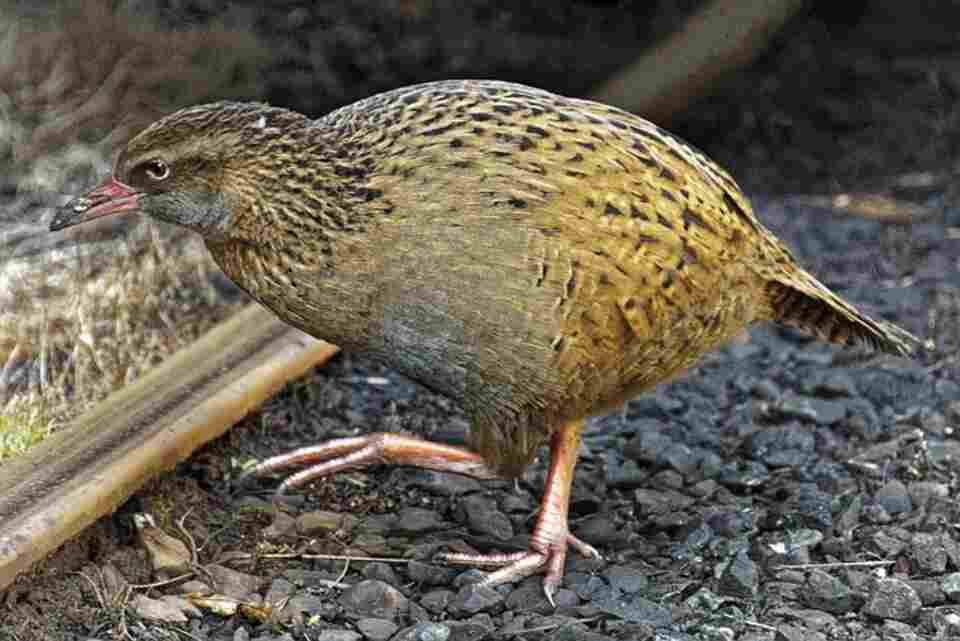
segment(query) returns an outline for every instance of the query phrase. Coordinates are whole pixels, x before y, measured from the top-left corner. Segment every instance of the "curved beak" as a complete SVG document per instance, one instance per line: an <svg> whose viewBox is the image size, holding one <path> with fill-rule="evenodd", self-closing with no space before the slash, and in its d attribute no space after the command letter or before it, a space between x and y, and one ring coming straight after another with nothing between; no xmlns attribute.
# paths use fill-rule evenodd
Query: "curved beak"
<svg viewBox="0 0 960 641"><path fill-rule="evenodd" d="M113 214L138 210L139 200L142 194L111 176L100 185L85 195L73 199L58 209L50 223L50 231L56 231L91 220Z"/></svg>

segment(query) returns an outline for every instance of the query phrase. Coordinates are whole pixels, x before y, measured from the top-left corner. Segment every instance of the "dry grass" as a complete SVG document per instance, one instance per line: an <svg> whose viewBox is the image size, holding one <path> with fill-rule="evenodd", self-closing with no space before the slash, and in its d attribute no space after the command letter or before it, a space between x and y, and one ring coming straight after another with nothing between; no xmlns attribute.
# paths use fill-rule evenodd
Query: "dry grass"
<svg viewBox="0 0 960 641"><path fill-rule="evenodd" d="M256 99L260 92L259 71L271 54L251 33L222 23L202 24L175 31L127 9L125 3L98 0L80 3L65 2L41 15L24 16L9 2L0 4L0 176L17 187L18 196L5 196L0 211L0 408L7 417L28 398L31 412L43 406L45 416L71 416L186 344L224 313L207 280L209 260L199 243L177 230L164 229L133 219L104 231L84 230L57 245L45 229L49 214L68 194L88 186L109 167L110 156L128 137L160 115L186 105L227 98Z"/></svg>

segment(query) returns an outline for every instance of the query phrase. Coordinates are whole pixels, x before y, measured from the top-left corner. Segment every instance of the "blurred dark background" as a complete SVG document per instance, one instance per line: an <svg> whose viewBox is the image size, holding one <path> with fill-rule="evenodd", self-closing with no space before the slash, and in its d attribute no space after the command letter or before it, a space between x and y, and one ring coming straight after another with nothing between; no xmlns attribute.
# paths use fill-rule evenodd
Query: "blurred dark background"
<svg viewBox="0 0 960 641"><path fill-rule="evenodd" d="M902 172L944 171L956 161L960 139L956 103L960 85L960 3L932 0L905 3L874 0L839 2L810 0L776 33L757 59L735 72L719 76L712 89L669 118L669 126L731 168L746 189L768 192L854 189ZM253 2L146 2L171 26L221 19L248 25L274 56L264 73L264 98L315 115L370 94L406 84L447 77L491 77L537 85L569 95L588 96L607 78L680 29L692 14L711 4L702 0L565 2L545 0L511 1L371 0L348 2L275 2L268 8Z"/></svg>
<svg viewBox="0 0 960 641"><path fill-rule="evenodd" d="M169 55L139 61L144 74L166 64L182 72L193 64L204 71L165 88L143 92L137 104L164 111L185 101L223 96L257 98L316 115L376 92L411 83L451 77L484 77L523 82L571 95L588 97L607 79L680 31L693 15L713 5L743 6L750 3L697 0L555 2L548 0L372 0L262 3L207 0L117 0L82 3L14 3L15 15L39 17L59 11L64 31L84 33L83 22L94 21L93 35L99 49L109 48L109 36L119 30L144 31L143 23L178 32L213 29L252 34L253 40L231 43L228 37L207 42L199 54L184 53L191 43L179 42L160 49ZM749 192L842 190L904 172L950 172L958 154L957 96L960 91L960 4L944 0L918 0L913 2L797 0L791 18L751 55L737 60L688 101L657 119L706 150L731 169ZM682 68L688 61L679 56L657 62L658 66ZM80 39L75 56L90 57L90 39ZM113 121L129 120L133 115L128 108L113 114ZM119 47L113 58L124 58L131 49ZM243 55L258 46L263 50L244 61ZM106 20L98 11L120 16Z"/></svg>

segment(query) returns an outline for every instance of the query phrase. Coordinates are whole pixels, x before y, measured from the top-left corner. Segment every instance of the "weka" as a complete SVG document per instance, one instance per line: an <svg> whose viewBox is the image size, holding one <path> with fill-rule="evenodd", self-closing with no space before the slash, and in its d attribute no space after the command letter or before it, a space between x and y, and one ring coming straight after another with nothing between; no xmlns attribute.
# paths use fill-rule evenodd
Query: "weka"
<svg viewBox="0 0 960 641"><path fill-rule="evenodd" d="M111 179L60 209L50 227L55 230L108 214L135 211L198 231L222 270L253 297L294 326L349 350L361 351L459 402L472 419L471 450L389 432L339 439L272 458L258 466L257 472L307 465L281 485L285 489L343 469L382 463L417 466L486 478L519 476L544 441L550 440L551 460L539 516L527 553L444 556L448 562L500 567L485 580L494 585L545 570L544 589L550 597L560 583L568 543L589 556L598 553L568 532L567 506L582 422L671 377L754 321L771 320L793 325L834 343L862 342L894 354L908 355L917 339L895 326L863 315L816 280L758 220L733 179L699 151L647 121L616 108L514 84L490 81L441 81L399 89L351 104L317 120L263 104L223 102L184 109L160 120L132 139L120 154Z"/></svg>

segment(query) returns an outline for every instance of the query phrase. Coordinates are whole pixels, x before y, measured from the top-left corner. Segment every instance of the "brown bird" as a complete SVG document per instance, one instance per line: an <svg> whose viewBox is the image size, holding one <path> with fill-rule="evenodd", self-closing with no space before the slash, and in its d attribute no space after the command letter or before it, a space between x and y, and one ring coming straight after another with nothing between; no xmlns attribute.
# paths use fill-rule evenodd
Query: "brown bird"
<svg viewBox="0 0 960 641"><path fill-rule="evenodd" d="M752 322L771 320L793 325L832 343L862 342L892 354L908 355L918 340L897 326L867 317L818 282L758 220L734 180L699 151L644 119L613 107L514 84L491 81L442 81L402 88L359 101L317 119L262 104L223 102L183 109L151 125L125 145L109 180L59 211L50 226L53 231L107 214L134 211L197 231L224 272L252 296L294 326L349 350L361 351L459 402L472 419L471 449L438 444L409 435L382 433L338 439L269 459L258 466L260 472L306 465L282 484L281 490L348 468L384 463L416 466L486 478L519 476L542 443L550 441L551 459L540 511L528 551L515 554L447 554L446 561L500 568L485 579L491 586L545 570L544 589L551 599L560 582L568 544L591 557L599 554L568 531L567 509L581 426L585 418L614 407L680 372Z"/></svg>

